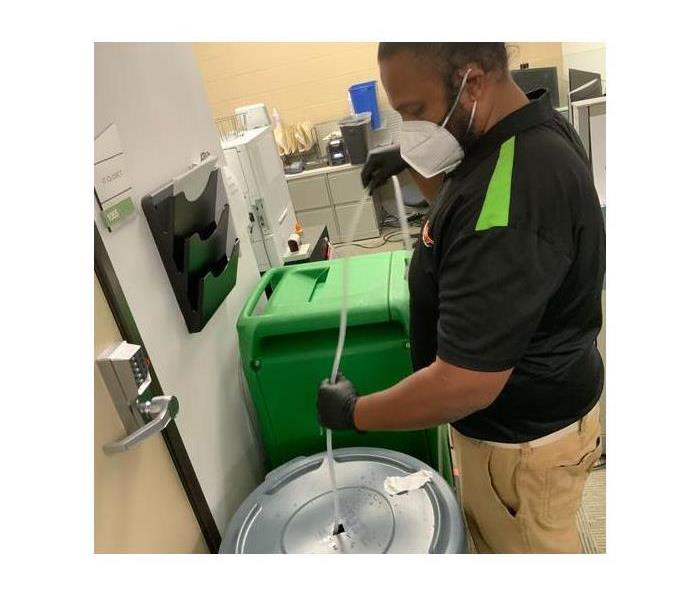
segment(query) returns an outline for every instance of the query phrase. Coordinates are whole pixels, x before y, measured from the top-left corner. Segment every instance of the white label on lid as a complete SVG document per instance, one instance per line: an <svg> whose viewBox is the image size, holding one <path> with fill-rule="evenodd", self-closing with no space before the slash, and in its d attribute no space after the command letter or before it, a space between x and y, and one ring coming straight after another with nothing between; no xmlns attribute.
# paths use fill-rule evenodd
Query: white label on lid
<svg viewBox="0 0 700 600"><path fill-rule="evenodd" d="M404 492L418 489L428 482L432 480L432 473L422 468L421 470L403 477L393 476L387 477L384 482L384 490L389 494L393 496Z"/></svg>

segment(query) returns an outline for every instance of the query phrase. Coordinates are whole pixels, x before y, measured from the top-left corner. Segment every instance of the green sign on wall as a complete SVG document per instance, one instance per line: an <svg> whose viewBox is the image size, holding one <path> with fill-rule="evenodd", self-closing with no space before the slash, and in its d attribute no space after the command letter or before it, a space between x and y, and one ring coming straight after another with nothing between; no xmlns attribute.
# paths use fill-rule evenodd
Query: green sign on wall
<svg viewBox="0 0 700 600"><path fill-rule="evenodd" d="M118 225L134 213L135 209L131 197L127 197L106 208L102 212L102 217L104 222L107 227L112 228Z"/></svg>

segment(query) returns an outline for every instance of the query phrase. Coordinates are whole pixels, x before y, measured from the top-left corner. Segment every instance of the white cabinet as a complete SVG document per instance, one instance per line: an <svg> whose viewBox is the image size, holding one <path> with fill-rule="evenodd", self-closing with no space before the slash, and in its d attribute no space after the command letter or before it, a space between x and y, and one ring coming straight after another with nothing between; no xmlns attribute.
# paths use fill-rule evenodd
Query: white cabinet
<svg viewBox="0 0 700 600"><path fill-rule="evenodd" d="M594 181L601 205L606 207L606 97L583 100L571 103L571 115L572 123L578 134L590 158Z"/></svg>
<svg viewBox="0 0 700 600"><path fill-rule="evenodd" d="M341 240L334 213L330 207L303 211L297 211L297 218L299 223L304 227L310 227L318 225L327 226L329 238L332 243L339 243Z"/></svg>
<svg viewBox="0 0 700 600"><path fill-rule="evenodd" d="M334 205L341 205L359 201L367 196L366 195L361 181L360 168L338 173L330 173L327 175L329 188L331 195L332 201Z"/></svg>
<svg viewBox="0 0 700 600"><path fill-rule="evenodd" d="M331 202L326 179L326 175L311 176L287 182L288 183L290 194L295 211L302 211L330 206Z"/></svg>
<svg viewBox="0 0 700 600"><path fill-rule="evenodd" d="M349 204L345 204L335 207L339 229L339 240L342 242L367 239L379 236L379 229L373 201L369 199L360 206L359 202ZM353 221L355 225L354 235L351 237L352 233ZM359 209L359 216L357 213Z"/></svg>
<svg viewBox="0 0 700 600"><path fill-rule="evenodd" d="M324 168L288 178L289 191L298 221L304 226L327 224L331 242L344 242L378 237L380 233L378 220L373 199L367 197L361 182L361 166L353 167L342 166ZM351 239L351 230L355 221L357 222L354 234Z"/></svg>

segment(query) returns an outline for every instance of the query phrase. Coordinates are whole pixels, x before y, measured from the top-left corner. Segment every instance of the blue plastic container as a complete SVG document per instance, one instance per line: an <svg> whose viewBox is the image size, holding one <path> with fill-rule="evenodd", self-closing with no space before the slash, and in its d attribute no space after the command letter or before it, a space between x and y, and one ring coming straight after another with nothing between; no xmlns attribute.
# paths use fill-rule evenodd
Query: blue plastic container
<svg viewBox="0 0 700 600"><path fill-rule="evenodd" d="M355 113L371 112L371 128L375 130L380 128L381 124L377 98L377 84L376 80L352 85L349 89L351 99Z"/></svg>

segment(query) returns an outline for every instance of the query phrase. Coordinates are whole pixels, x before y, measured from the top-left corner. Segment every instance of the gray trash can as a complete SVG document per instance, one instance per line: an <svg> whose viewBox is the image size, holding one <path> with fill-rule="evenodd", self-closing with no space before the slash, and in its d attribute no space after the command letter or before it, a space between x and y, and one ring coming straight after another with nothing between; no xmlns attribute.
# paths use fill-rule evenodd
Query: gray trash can
<svg viewBox="0 0 700 600"><path fill-rule="evenodd" d="M399 452L375 448L347 448L334 451L341 519L345 532L336 536L332 535L333 521L333 499L325 453L292 460L268 474L265 480L242 504L228 525L219 553L461 553L467 551L463 514L452 489L442 477L428 465L419 460ZM433 479L418 489L391 496L384 489L384 480L389 476L404 476L422 469L430 471Z"/></svg>
<svg viewBox="0 0 700 600"><path fill-rule="evenodd" d="M372 113L368 112L348 117L339 122L339 127L348 152L351 164L355 165L364 164L367 158L369 149L370 123Z"/></svg>

